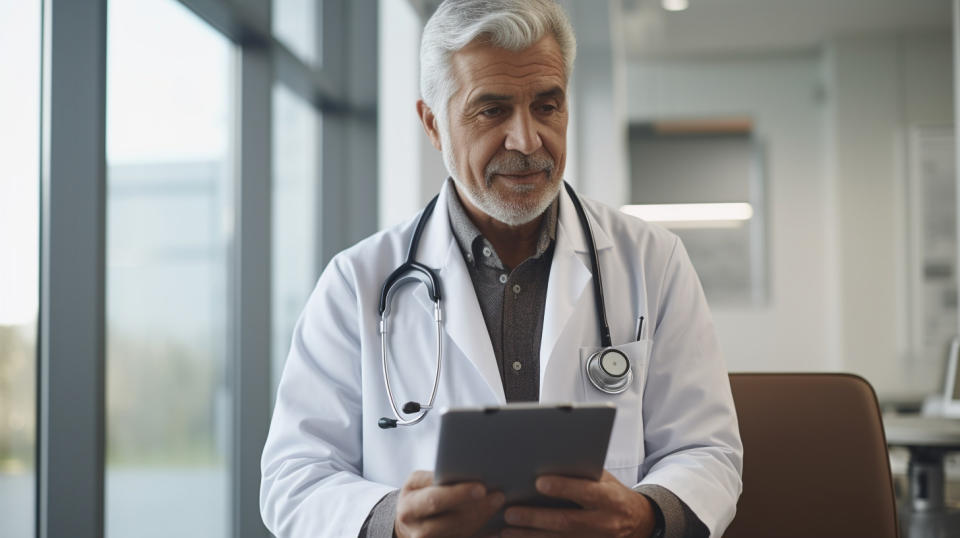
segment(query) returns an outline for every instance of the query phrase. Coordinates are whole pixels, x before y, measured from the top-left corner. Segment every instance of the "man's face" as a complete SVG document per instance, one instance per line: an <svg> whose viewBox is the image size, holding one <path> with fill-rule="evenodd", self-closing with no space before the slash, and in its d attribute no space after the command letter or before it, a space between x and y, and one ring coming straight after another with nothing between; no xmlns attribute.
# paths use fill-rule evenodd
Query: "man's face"
<svg viewBox="0 0 960 538"><path fill-rule="evenodd" d="M459 192L466 196L465 204L511 226L518 226L534 220L550 205L561 187L565 163L566 135L568 116L566 101L566 75L560 47L552 36L547 36L527 49L517 52L496 48L478 39L453 55L451 67L458 91L451 96L448 108L449 138L442 141L444 159L454 176Z"/></svg>

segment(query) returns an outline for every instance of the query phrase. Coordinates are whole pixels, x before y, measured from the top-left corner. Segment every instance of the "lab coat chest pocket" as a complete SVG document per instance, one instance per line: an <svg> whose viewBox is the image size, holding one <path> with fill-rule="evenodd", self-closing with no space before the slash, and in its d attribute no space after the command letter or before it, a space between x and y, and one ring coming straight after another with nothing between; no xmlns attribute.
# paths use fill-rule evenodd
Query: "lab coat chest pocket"
<svg viewBox="0 0 960 538"><path fill-rule="evenodd" d="M638 468L644 457L643 422L642 410L643 394L647 373L651 343L649 338L613 347L627 355L634 376L627 390L619 394L607 394L594 387L586 373L586 365L590 356L601 348L591 347L580 348L580 377L584 403L613 403L617 410L605 464L605 468L627 486L633 486L639 481Z"/></svg>

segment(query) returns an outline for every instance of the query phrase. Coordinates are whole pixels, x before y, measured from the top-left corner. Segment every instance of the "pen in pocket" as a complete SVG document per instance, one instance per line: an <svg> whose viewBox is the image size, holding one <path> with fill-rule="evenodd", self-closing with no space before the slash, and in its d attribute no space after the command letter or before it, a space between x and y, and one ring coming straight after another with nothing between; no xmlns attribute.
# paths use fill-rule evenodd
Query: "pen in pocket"
<svg viewBox="0 0 960 538"><path fill-rule="evenodd" d="M644 319L644 316L640 316L637 323L636 338L637 341L641 340L642 336L642 332Z"/></svg>

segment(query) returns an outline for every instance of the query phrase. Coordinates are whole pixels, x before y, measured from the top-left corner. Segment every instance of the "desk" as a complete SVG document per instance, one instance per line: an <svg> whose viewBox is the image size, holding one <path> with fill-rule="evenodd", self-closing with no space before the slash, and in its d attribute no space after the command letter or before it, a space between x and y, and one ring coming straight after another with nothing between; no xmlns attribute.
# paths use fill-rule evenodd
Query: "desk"
<svg viewBox="0 0 960 538"><path fill-rule="evenodd" d="M882 417L888 445L908 448L910 452L908 468L908 500L900 511L902 528L906 538L937 538L960 535L960 511L945 504L944 458L947 453L960 450L960 420L916 415L890 415Z"/></svg>

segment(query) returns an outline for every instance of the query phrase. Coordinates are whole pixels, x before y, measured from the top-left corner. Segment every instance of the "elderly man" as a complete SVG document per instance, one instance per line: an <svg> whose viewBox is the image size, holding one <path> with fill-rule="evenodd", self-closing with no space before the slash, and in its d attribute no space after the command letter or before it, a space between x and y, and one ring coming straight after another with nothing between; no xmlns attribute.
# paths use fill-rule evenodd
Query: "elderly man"
<svg viewBox="0 0 960 538"><path fill-rule="evenodd" d="M429 140L441 151L450 176L435 201L415 220L370 237L338 255L325 270L295 330L263 456L261 504L265 524L278 536L467 536L477 533L503 507L504 495L477 482L442 486L432 481L440 418L426 409L398 411L395 402L424 398L436 386L434 407L492 405L516 401L614 402L617 412L603 476L597 481L541 475L536 486L544 495L575 501L582 509L506 507L502 536L720 536L733 517L741 486L742 450L729 386L702 289L679 239L671 233L586 199L580 216L579 197L564 188L569 81L575 54L575 38L564 11L551 0L446 0L426 24L421 47L421 99L416 106ZM599 346L615 349L626 358L633 377L620 393L609 394L587 381L586 360ZM391 297L389 323L381 327L381 287L397 267L410 260L421 265L411 271L440 289L415 284ZM436 344L442 346L443 368L435 370ZM388 364L392 383L389 397L383 381Z"/></svg>

